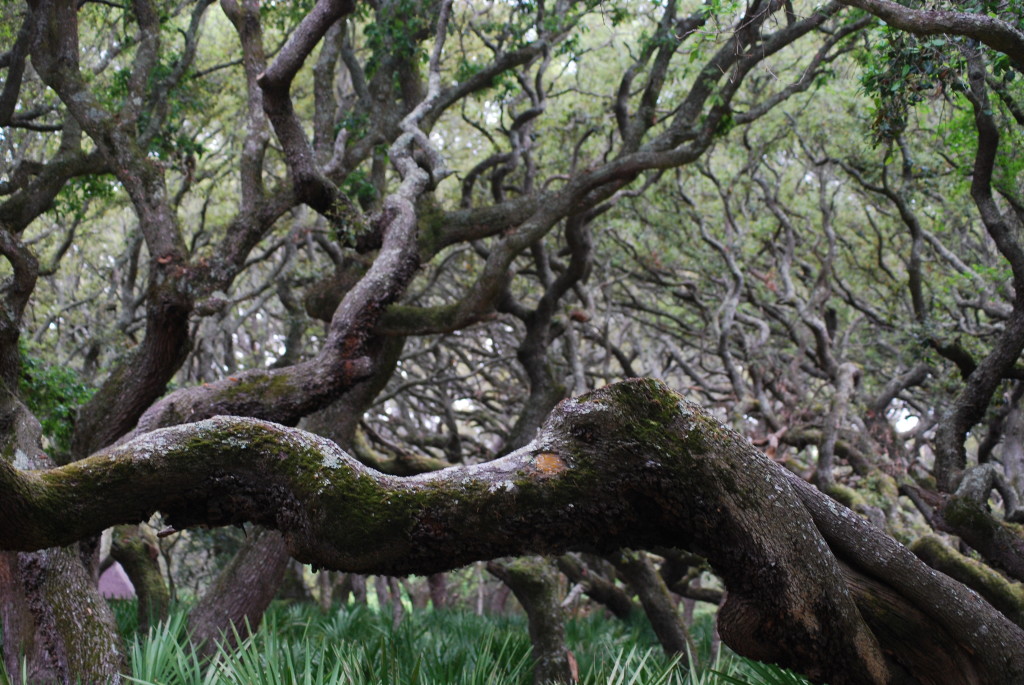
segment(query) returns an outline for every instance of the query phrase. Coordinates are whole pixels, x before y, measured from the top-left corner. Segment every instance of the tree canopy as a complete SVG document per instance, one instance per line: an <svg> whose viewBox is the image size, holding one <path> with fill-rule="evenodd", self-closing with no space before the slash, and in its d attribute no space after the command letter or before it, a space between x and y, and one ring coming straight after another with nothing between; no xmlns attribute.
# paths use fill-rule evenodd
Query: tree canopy
<svg viewBox="0 0 1024 685"><path fill-rule="evenodd" d="M114 554L129 559L129 542L142 540L132 573L138 589L154 572L151 534L132 526L158 515L170 536L197 526L256 523L274 532L254 535L223 573L262 579L238 610L258 621L291 556L320 568L375 574L435 573L475 561L539 553L600 596L599 581L627 583L657 624L650 587L707 600L695 577L709 567L723 582L718 628L732 649L830 683L1012 683L1024 680L1024 365L1024 203L1020 181L1024 127L1024 13L1016 1L924 4L861 0L823 2L324 0L301 2L134 0L129 4L37 0L0 3L0 387L0 609L5 663L43 681L116 679L124 658L94 581L103 530L116 525ZM216 582L192 612L200 638L226 629L229 582ZM557 648L538 664L538 680L569 678ZM515 577L498 563L494 572L516 590Z"/></svg>

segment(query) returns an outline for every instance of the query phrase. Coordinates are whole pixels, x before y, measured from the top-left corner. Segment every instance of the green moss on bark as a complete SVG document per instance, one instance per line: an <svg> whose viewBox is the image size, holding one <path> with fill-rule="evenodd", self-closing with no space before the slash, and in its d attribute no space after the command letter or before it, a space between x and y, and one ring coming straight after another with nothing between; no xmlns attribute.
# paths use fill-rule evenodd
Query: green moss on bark
<svg viewBox="0 0 1024 685"><path fill-rule="evenodd" d="M1011 581L984 564L961 554L941 541L937 536L929 535L914 541L910 547L911 551L930 566L952 577L978 592L1004 614L1020 626L1024 627L1024 584Z"/></svg>
<svg viewBox="0 0 1024 685"><path fill-rule="evenodd" d="M953 497L942 510L942 516L953 529L968 529L987 540L994 538L998 531L998 522L984 511L980 504L963 497Z"/></svg>
<svg viewBox="0 0 1024 685"><path fill-rule="evenodd" d="M458 306L453 304L428 307L419 307L397 304L391 304L383 314L377 329L384 334L397 333L434 332L452 329L457 319L458 311Z"/></svg>
<svg viewBox="0 0 1024 685"><path fill-rule="evenodd" d="M831 497L848 508L859 512L868 506L866 499L855 490L851 488L838 484L833 484L824 491Z"/></svg>
<svg viewBox="0 0 1024 685"><path fill-rule="evenodd" d="M123 649L113 615L107 603L99 596L78 557L77 548L62 548L46 551L49 567L45 574L43 593L46 605L44 610L52 616L52 624L44 621L41 626L42 631L52 631L51 637L65 652L69 674L78 682L112 682L124 668Z"/></svg>
<svg viewBox="0 0 1024 685"><path fill-rule="evenodd" d="M287 374L283 373L255 372L249 372L237 377L237 381L227 388L225 392L225 399L232 400L244 399L250 397L260 397L271 403L276 399L286 399L292 397L295 392Z"/></svg>

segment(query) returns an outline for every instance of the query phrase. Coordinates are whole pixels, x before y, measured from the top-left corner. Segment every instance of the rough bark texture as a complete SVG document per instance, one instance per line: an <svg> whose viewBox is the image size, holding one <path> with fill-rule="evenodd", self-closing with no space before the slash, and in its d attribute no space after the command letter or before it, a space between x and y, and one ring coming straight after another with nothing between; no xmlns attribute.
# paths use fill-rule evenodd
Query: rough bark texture
<svg viewBox="0 0 1024 685"><path fill-rule="evenodd" d="M332 571L324 570L317 573L316 580L317 589L319 593L317 599L319 605L322 612L327 613L332 609L333 600L334 580Z"/></svg>
<svg viewBox="0 0 1024 685"><path fill-rule="evenodd" d="M214 584L189 614L189 629L192 642L208 653L213 651L221 640L234 645L236 636L243 638L258 627L266 608L277 592L289 559L282 537L278 531L255 530L242 549L220 574Z"/></svg>
<svg viewBox="0 0 1024 685"><path fill-rule="evenodd" d="M3 659L9 673L20 675L24 669L27 681L68 683L78 679L89 681L117 681L123 666L119 642L111 613L81 561L77 544L67 548L53 548L35 552L0 554L0 619L3 637ZM53 465L40 448L40 425L23 404L0 384L0 437L0 462L10 469L42 469ZM10 523L0 517L6 527Z"/></svg>
<svg viewBox="0 0 1024 685"><path fill-rule="evenodd" d="M50 548L35 553L0 553L0 602L3 606L4 659L16 682L20 682L22 657L25 656L25 680L30 683L121 682L120 673L126 669L118 646L110 637L118 634L113 615L104 599L100 597L75 547Z"/></svg>
<svg viewBox="0 0 1024 685"><path fill-rule="evenodd" d="M280 530L295 558L338 570L392 574L431 573L479 559L580 549L608 553L623 547L682 547L705 557L730 590L718 617L722 638L741 654L782 664L832 684L901 682L905 672L929 674L935 648L954 655L942 676L918 678L923 683L1008 683L1024 681L1024 631L970 590L930 568L889 537L756 451L747 441L656 381L640 379L613 385L560 405L532 443L500 460L401 479L370 471L327 441L302 432L251 419L221 418L158 431L80 462L45 472L26 475L0 462L0 517L10 523L0 530L0 549L31 549L69 542L119 522L136 521L159 509L177 526L254 521ZM909 647L894 630L911 611L926 625Z"/></svg>
<svg viewBox="0 0 1024 685"><path fill-rule="evenodd" d="M1024 627L1024 586L1019 582L1013 582L987 566L950 548L938 536L929 535L914 541L910 549L930 566L963 583L977 592L1019 626Z"/></svg>
<svg viewBox="0 0 1024 685"><path fill-rule="evenodd" d="M534 684L539 685L546 683L567 683L573 681L572 671L566 646L564 620L560 603L561 596L558 577L551 563L539 557L518 559L506 564L492 563L488 565L488 570L499 578L510 588L526 612L534 662Z"/></svg>

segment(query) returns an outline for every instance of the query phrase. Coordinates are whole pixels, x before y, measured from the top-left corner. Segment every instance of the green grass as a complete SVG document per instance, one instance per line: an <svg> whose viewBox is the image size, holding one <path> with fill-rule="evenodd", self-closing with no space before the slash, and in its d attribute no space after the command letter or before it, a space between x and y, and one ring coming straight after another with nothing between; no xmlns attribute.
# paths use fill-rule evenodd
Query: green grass
<svg viewBox="0 0 1024 685"><path fill-rule="evenodd" d="M259 630L233 651L220 650L214 659L205 662L193 654L185 638L186 612L176 609L169 620L142 636L129 636L132 683L293 685L342 682L354 685L400 683L427 685L532 684L530 649L524 618L517 616L479 616L459 611L420 611L409 613L396 629L388 617L358 604L323 615L314 606L293 604L272 606ZM579 665L581 683L620 685L791 685L807 682L775 667L747 661L725 651L713 661L709 655L711 616L701 617L694 630L699 653L692 671L662 653L642 616L628 623L592 616L567 622L567 638ZM117 612L123 628L131 628L130 611Z"/></svg>
<svg viewBox="0 0 1024 685"><path fill-rule="evenodd" d="M144 685L316 685L320 683L440 685L532 685L532 666L525 619L520 615L479 616L463 611L411 611L397 628L392 626L391 617L366 606L352 605L324 615L313 605L275 603L267 613L261 627L234 650L219 649L214 658L205 660L193 651L187 640L187 605L174 607L169 619L138 636L134 602L112 601L115 616L128 648L131 670L127 681ZM698 615L693 631L698 653L690 670L680 659L664 656L645 618L639 614L626 623L595 614L566 622L568 644L579 664L580 683L598 685L806 685L807 681L777 667L743 659L726 649L711 657L712 615ZM25 682L8 675L0 662L0 685Z"/></svg>

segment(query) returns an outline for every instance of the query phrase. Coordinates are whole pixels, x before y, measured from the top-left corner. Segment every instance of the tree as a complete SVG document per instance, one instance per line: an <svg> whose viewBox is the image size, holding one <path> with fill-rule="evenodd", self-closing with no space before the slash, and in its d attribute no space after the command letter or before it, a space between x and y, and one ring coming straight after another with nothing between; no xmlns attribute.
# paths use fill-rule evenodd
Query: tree
<svg viewBox="0 0 1024 685"><path fill-rule="evenodd" d="M113 678L122 665L109 614L92 586L93 536L109 525L138 522L159 509L175 528L254 521L280 532L257 536L225 572L265 581L240 612L258 617L288 557L349 572L426 573L509 554L679 547L706 557L729 590L718 619L725 640L741 653L794 666L819 681L860 682L1015 682L1024 669L1014 602L992 608L1001 589L968 579L989 601L924 565L889 536L922 525L953 534L1012 579L1024 580L1017 517L1021 328L1021 207L1015 178L1021 36L1013 3L931 13L885 3L657 5L583 3L317 2L308 7L225 0L220 5L135 2L128 8L37 0L3 8L5 82L0 104L5 163L0 248L9 266L0 336L5 426L0 498L5 662L25 653L35 679ZM70 439L42 448L32 389L22 382L25 337L98 384L78 408ZM875 105L871 150L808 115L822 102L845 102L836 72L857 68ZM634 381L558 402L614 378L645 374L677 380L778 459L808 473L817 489L766 458L738 434L656 382ZM216 635L229 582L204 596L192 617L198 635ZM299 421L370 462L406 478L369 471L325 440L293 428ZM951 120L923 110L929 92L949 96ZM970 196L976 213L951 206L936 189ZM933 124L961 146L940 148L925 136ZM898 419L918 415L917 434L900 435ZM896 501L897 487L918 507L914 517ZM970 435L990 411L985 439Z"/></svg>

